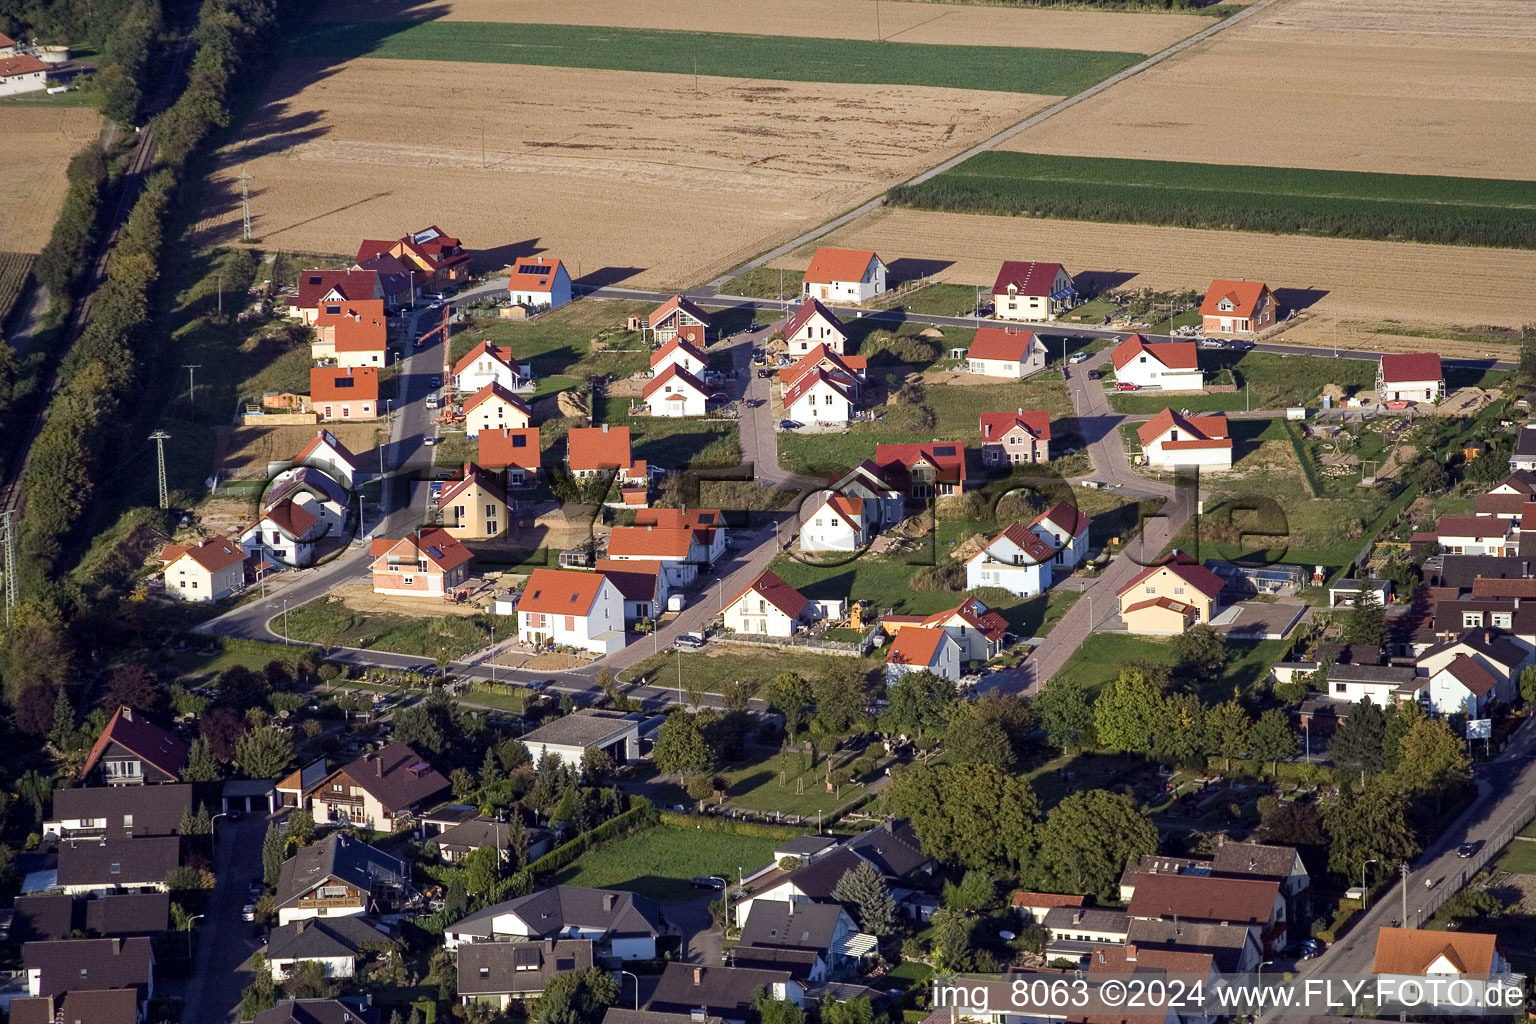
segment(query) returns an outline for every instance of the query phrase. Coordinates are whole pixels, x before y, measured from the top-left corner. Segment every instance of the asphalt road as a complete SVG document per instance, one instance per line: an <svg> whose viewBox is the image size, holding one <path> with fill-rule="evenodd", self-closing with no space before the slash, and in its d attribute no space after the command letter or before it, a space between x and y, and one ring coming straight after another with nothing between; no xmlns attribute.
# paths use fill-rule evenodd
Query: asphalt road
<svg viewBox="0 0 1536 1024"><path fill-rule="evenodd" d="M253 813L234 823L222 818L216 821L215 885L204 914L190 937L196 946L195 971L179 991L184 1002L182 1021L226 1021L232 1019L239 1004L242 990L252 980L250 971L241 971L239 966L263 945L255 925L241 920L241 912L248 900L249 880L261 876L261 843L269 819Z"/></svg>

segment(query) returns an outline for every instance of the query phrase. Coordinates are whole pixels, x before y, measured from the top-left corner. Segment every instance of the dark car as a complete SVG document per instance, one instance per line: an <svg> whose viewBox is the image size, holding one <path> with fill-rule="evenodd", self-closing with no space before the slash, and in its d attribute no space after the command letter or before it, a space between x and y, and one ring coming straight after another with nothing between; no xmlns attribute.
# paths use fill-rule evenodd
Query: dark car
<svg viewBox="0 0 1536 1024"><path fill-rule="evenodd" d="M1460 845L1457 850L1457 857L1464 859L1468 859L1475 855L1479 847L1480 843L1471 842Z"/></svg>
<svg viewBox="0 0 1536 1024"><path fill-rule="evenodd" d="M1226 347L1232 350L1239 351L1249 351L1255 348L1255 342L1247 340L1227 340Z"/></svg>
<svg viewBox="0 0 1536 1024"><path fill-rule="evenodd" d="M442 387L442 377L439 375L434 375L431 379L431 386L434 387Z"/></svg>
<svg viewBox="0 0 1536 1024"><path fill-rule="evenodd" d="M715 890L720 890L725 888L724 882L718 878L702 876L696 876L691 879L691 885L696 888Z"/></svg>
<svg viewBox="0 0 1536 1024"><path fill-rule="evenodd" d="M760 379L767 379L773 376L772 371L764 368L756 370L756 376Z"/></svg>
<svg viewBox="0 0 1536 1024"><path fill-rule="evenodd" d="M1314 938L1310 938L1303 941L1300 945L1300 959L1305 960L1317 958L1323 953L1326 947L1322 941Z"/></svg>
<svg viewBox="0 0 1536 1024"><path fill-rule="evenodd" d="M1088 379L1093 380L1098 380L1102 378L1102 371L1095 369L1088 370Z"/></svg>

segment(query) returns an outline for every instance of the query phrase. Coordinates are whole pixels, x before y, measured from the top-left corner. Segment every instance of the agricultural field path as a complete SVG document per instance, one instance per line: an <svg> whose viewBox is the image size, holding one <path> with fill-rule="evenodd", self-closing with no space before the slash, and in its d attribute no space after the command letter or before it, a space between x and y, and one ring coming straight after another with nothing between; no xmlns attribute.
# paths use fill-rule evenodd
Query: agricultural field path
<svg viewBox="0 0 1536 1024"><path fill-rule="evenodd" d="M1205 41L1236 24L1243 22L1283 0L1258 0L1243 10L1153 54L1142 61L1030 115L966 150L951 157L911 179L905 184L918 184L955 167L974 156L992 149L1021 133ZM708 282L701 290L712 291L748 270L763 266L881 207L885 201L882 194Z"/></svg>

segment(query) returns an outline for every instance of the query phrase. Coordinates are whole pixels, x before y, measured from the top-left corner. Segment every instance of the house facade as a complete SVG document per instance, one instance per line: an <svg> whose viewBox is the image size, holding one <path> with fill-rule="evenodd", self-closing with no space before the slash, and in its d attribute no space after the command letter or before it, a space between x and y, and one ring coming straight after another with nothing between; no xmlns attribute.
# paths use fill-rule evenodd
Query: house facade
<svg viewBox="0 0 1536 1024"><path fill-rule="evenodd" d="M1137 428L1137 435L1142 445L1142 454L1148 467L1158 469L1172 469L1195 466L1216 470L1230 469L1233 461L1234 446L1224 413L1185 417L1166 408Z"/></svg>
<svg viewBox="0 0 1536 1024"><path fill-rule="evenodd" d="M865 512L865 499L844 497L830 490L816 493L805 505L810 510L802 515L798 538L801 550L808 553L839 552L854 552L862 549L871 541L876 531L876 521Z"/></svg>
<svg viewBox="0 0 1536 1024"><path fill-rule="evenodd" d="M434 527L421 529L402 539L377 538L371 544L373 587L375 593L403 596L439 597L451 592L468 578L472 552L443 528Z"/></svg>
<svg viewBox="0 0 1536 1024"><path fill-rule="evenodd" d="M624 647L624 600L617 587L600 573L569 571L542 568L533 571L518 601L519 636L535 646L570 646L600 654L614 653Z"/></svg>
<svg viewBox="0 0 1536 1024"><path fill-rule="evenodd" d="M502 474L507 488L530 487L536 482L541 464L541 441L539 427L521 429L502 429L482 432L477 436L478 450L478 464L482 467Z"/></svg>
<svg viewBox="0 0 1536 1024"><path fill-rule="evenodd" d="M512 304L524 306L534 312L561 307L572 300L572 281L562 262L538 256L520 258L511 265L509 279L509 299Z"/></svg>
<svg viewBox="0 0 1536 1024"><path fill-rule="evenodd" d="M310 370L310 396L312 409L320 420L364 420L376 418L380 414L379 401L378 369L371 367L349 367L315 367Z"/></svg>
<svg viewBox="0 0 1536 1024"><path fill-rule="evenodd" d="M1050 460L1051 423L1048 410L1025 410L1021 408L1014 413L982 413L980 417L981 451L983 465L996 466L1043 463Z"/></svg>
<svg viewBox="0 0 1536 1024"><path fill-rule="evenodd" d="M1215 573L1182 554L1176 553L1160 565L1148 567L1132 579L1119 593L1119 608L1128 632L1146 635L1175 635L1198 623L1209 623L1220 608L1222 581Z"/></svg>
<svg viewBox="0 0 1536 1024"><path fill-rule="evenodd" d="M654 352L650 358L651 372L654 378L674 366L698 378L704 374L708 361L699 343L695 343L685 336L674 336Z"/></svg>
<svg viewBox="0 0 1536 1024"><path fill-rule="evenodd" d="M374 752L367 753L325 777L312 790L309 797L310 810L316 821L360 825L386 832L395 831L410 824L419 813L434 805L448 790L448 781L406 743L393 742Z"/></svg>
<svg viewBox="0 0 1536 1024"><path fill-rule="evenodd" d="M985 327L978 329L966 354L968 371L974 374L1011 380L1019 380L1043 370L1046 364L1046 347L1033 332L1002 328Z"/></svg>
<svg viewBox="0 0 1536 1024"><path fill-rule="evenodd" d="M874 251L818 248L802 280L802 296L826 302L840 302L863 303L887 291L886 266Z"/></svg>
<svg viewBox="0 0 1536 1024"><path fill-rule="evenodd" d="M506 392L513 392L526 387L531 379L531 370L513 358L508 350L491 342L481 342L457 361L452 370L455 387L459 392L476 394L490 384L497 384Z"/></svg>
<svg viewBox="0 0 1536 1024"><path fill-rule="evenodd" d="M311 845L300 849L282 865L273 901L280 927L307 919L343 917L398 909L409 893L409 869L404 862L342 832L337 832Z"/></svg>
<svg viewBox="0 0 1536 1024"><path fill-rule="evenodd" d="M531 413L526 401L493 379L485 384L463 403L466 437L476 438L483 432L499 430L525 430L531 425Z"/></svg>
<svg viewBox="0 0 1536 1024"><path fill-rule="evenodd" d="M803 424L846 424L852 421L855 406L855 391L844 379L834 376L820 367L802 375L784 391L783 404L790 419Z"/></svg>
<svg viewBox="0 0 1536 1024"><path fill-rule="evenodd" d="M1057 567L1070 570L1081 564L1088 557L1091 518L1082 512L1077 506L1066 501L1060 501L1035 518L1030 525L1031 531L1052 545L1056 552L1053 565Z"/></svg>
<svg viewBox="0 0 1536 1024"><path fill-rule="evenodd" d="M803 355L818 346L824 346L829 350L841 355L846 352L848 340L846 328L830 309L814 298L805 298L789 318L778 325L777 330L784 335L787 348L792 355Z"/></svg>
<svg viewBox="0 0 1536 1024"><path fill-rule="evenodd" d="M1052 579L1050 566L1056 554L1055 548L1022 523L1016 521L995 537L966 561L967 589L998 588L1021 597L1032 597L1043 593L1049 586Z"/></svg>
<svg viewBox="0 0 1536 1024"><path fill-rule="evenodd" d="M813 611L811 602L771 571L766 571L727 602L722 610L722 618L727 629L739 634L783 638L793 637L797 627L807 621Z"/></svg>
<svg viewBox="0 0 1536 1024"><path fill-rule="evenodd" d="M1376 391L1381 400L1387 402L1436 402L1445 396L1446 390L1440 356L1434 353L1383 354L1378 365Z"/></svg>
<svg viewBox="0 0 1536 1024"><path fill-rule="evenodd" d="M1076 303L1076 295L1072 277L1060 263L1028 261L1004 261L993 287L994 318L1007 320L1040 321L1053 319Z"/></svg>
<svg viewBox="0 0 1536 1024"><path fill-rule="evenodd" d="M439 497L438 511L442 527L453 537L460 540L482 540L500 537L509 530L516 503L509 499L497 475L472 463L465 463L461 479L446 483Z"/></svg>
<svg viewBox="0 0 1536 1024"><path fill-rule="evenodd" d="M656 343L664 347L673 340L679 340L701 349L707 344L710 325L710 315L692 302L678 294L674 295L649 315L647 324Z"/></svg>
<svg viewBox="0 0 1536 1024"><path fill-rule="evenodd" d="M180 771L185 768L188 748L185 742L144 718L142 714L125 705L115 711L90 751L78 776L86 785L155 785L180 782Z"/></svg>
<svg viewBox="0 0 1536 1024"><path fill-rule="evenodd" d="M1137 389L1169 390L1200 390L1203 386L1203 376L1198 364L1198 345L1194 342L1167 342L1152 344L1139 334L1132 334L1114 349L1112 355L1117 384L1133 385Z"/></svg>
<svg viewBox="0 0 1536 1024"><path fill-rule="evenodd" d="M960 645L946 630L937 627L925 628L901 628L893 638L885 661L887 684L893 684L903 675L909 672L926 670L941 678L958 684L962 673L962 653Z"/></svg>
<svg viewBox="0 0 1536 1024"><path fill-rule="evenodd" d="M166 594L181 600L202 602L222 600L244 585L245 551L223 536L209 538L196 545L167 545L161 553Z"/></svg>
<svg viewBox="0 0 1536 1024"><path fill-rule="evenodd" d="M642 391L642 399L650 415L669 418L702 417L707 413L708 395L703 383L690 373L674 363L648 381Z"/></svg>
<svg viewBox="0 0 1536 1024"><path fill-rule="evenodd" d="M1214 280L1207 292L1200 309L1204 333L1211 336L1225 335L1252 336L1274 325L1278 318L1278 305L1272 292L1264 282L1241 280Z"/></svg>

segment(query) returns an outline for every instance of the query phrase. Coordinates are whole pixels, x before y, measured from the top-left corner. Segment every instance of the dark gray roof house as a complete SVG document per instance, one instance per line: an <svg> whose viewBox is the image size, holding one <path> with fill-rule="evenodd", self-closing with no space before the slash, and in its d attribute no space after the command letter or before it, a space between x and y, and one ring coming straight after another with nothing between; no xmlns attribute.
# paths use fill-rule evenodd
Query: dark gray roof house
<svg viewBox="0 0 1536 1024"><path fill-rule="evenodd" d="M85 931L94 936L110 937L147 936L166 931L169 926L170 895L165 892L144 892L140 893L110 894L83 901Z"/></svg>
<svg viewBox="0 0 1536 1024"><path fill-rule="evenodd" d="M146 787L122 786L58 789L52 793L53 809L51 819L44 823L44 833L64 836L105 835L115 838L163 837L176 835L182 819L192 808L192 786L188 784L166 784Z"/></svg>
<svg viewBox="0 0 1536 1024"><path fill-rule="evenodd" d="M803 983L819 981L826 973L826 955L814 949L787 949L783 948L738 946L728 952L727 961L729 966L764 971L787 971L792 978Z"/></svg>
<svg viewBox="0 0 1536 1024"><path fill-rule="evenodd" d="M120 989L75 990L58 997L52 996L13 998L10 1003L9 1024L117 1024L137 1024L140 1014L139 994L133 988Z"/></svg>
<svg viewBox="0 0 1536 1024"><path fill-rule="evenodd" d="M610 946L617 939L655 940L661 934L658 909L651 900L633 893L562 885L558 885L485 908L448 927L445 932L450 948L464 942L513 936L539 939L581 935Z"/></svg>
<svg viewBox="0 0 1536 1024"><path fill-rule="evenodd" d="M755 994L761 989L773 998L799 1003L803 1001L803 986L785 970L760 970L687 964L673 962L667 965L646 1008L663 1012L687 1014L699 1010L727 1021L743 1021L751 1012Z"/></svg>
<svg viewBox="0 0 1536 1024"><path fill-rule="evenodd" d="M274 904L283 923L288 923L304 913L311 904L334 900L336 909L343 913L355 913L377 905L389 906L401 899L409 877L405 862L343 833L336 833L319 842L302 849L282 864Z"/></svg>
<svg viewBox="0 0 1536 1024"><path fill-rule="evenodd" d="M886 878L903 879L917 872L931 870L934 865L934 860L922 850L921 844L910 824L902 820L882 824L851 839L845 844L847 848L872 863Z"/></svg>
<svg viewBox="0 0 1536 1024"><path fill-rule="evenodd" d="M119 888L162 886L170 871L178 866L180 858L180 838L173 836L156 838L114 839L66 839L58 847L58 885L70 893Z"/></svg>
<svg viewBox="0 0 1536 1024"><path fill-rule="evenodd" d="M781 844L772 852L776 861L788 857L795 857L804 860L810 860L826 852L837 845L838 841L834 836L802 836L791 839Z"/></svg>
<svg viewBox="0 0 1536 1024"><path fill-rule="evenodd" d="M593 941L581 939L546 939L533 942L491 942L471 943L460 947L457 956L458 993L465 1004L487 1001L505 1005L508 1000L536 997L555 975L590 969L595 962Z"/></svg>
<svg viewBox="0 0 1536 1024"><path fill-rule="evenodd" d="M359 956L369 944L389 942L391 938L362 915L347 915L342 917L305 919L279 926L270 932L265 956L269 962L316 960Z"/></svg>
<svg viewBox="0 0 1536 1024"><path fill-rule="evenodd" d="M827 953L836 939L854 930L852 920L842 906L836 903L824 904L775 900L755 900L749 916L742 930L740 946L806 949Z"/></svg>
<svg viewBox="0 0 1536 1024"><path fill-rule="evenodd" d="M1154 920L1131 920L1127 935L1126 943L1140 947L1178 950L1209 954L1219 970L1225 973L1247 973L1258 963L1263 954L1257 926Z"/></svg>
<svg viewBox="0 0 1536 1024"><path fill-rule="evenodd" d="M353 1000L323 999L305 999L301 1000L282 1000L274 1007L256 1015L251 1024L378 1024L380 1018L377 1010L364 1006Z"/></svg>
<svg viewBox="0 0 1536 1024"><path fill-rule="evenodd" d="M32 894L18 897L15 901L10 936L10 940L17 943L33 941L68 938L76 928L75 899L67 894Z"/></svg>
<svg viewBox="0 0 1536 1024"><path fill-rule="evenodd" d="M606 1012L601 1024L723 1024L719 1017L705 1015L701 1018L690 1013L671 1013L647 1010L638 1010L616 1007L611 1007Z"/></svg>
<svg viewBox="0 0 1536 1024"><path fill-rule="evenodd" d="M1244 842L1226 842L1217 848L1211 863L1212 873L1219 876L1248 877L1283 880L1296 876L1306 876L1307 872L1296 850L1292 847Z"/></svg>
<svg viewBox="0 0 1536 1024"><path fill-rule="evenodd" d="M37 992L39 996L58 996L76 989L135 989L141 1002L148 998L153 962L150 939L142 937L28 942L22 948L23 965L29 972L38 971Z"/></svg>

